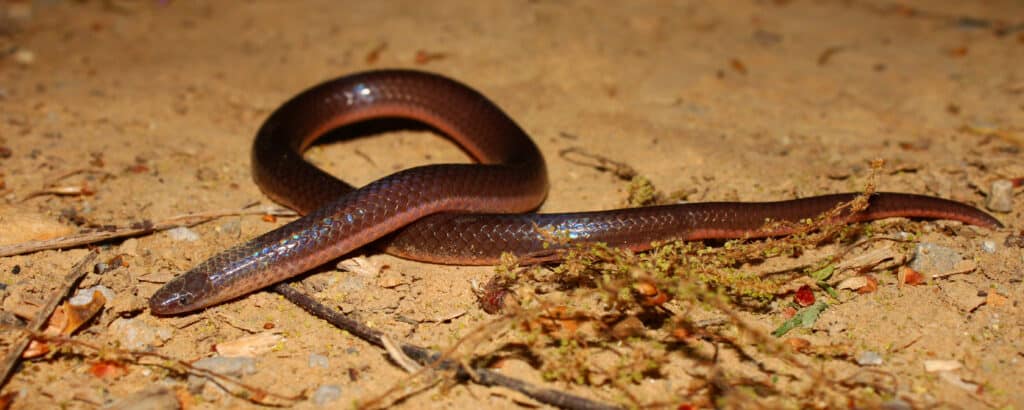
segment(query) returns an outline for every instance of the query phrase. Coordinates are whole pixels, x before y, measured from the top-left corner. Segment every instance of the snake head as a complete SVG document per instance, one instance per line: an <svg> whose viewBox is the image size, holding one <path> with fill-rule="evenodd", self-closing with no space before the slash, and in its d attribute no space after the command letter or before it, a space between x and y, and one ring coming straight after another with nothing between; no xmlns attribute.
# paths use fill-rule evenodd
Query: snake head
<svg viewBox="0 0 1024 410"><path fill-rule="evenodd" d="M197 281L207 282L206 278L195 275L185 274L175 278L156 291L150 299L149 304L151 314L163 316L179 314L198 309L207 305L203 300L201 289L208 288L197 284Z"/></svg>

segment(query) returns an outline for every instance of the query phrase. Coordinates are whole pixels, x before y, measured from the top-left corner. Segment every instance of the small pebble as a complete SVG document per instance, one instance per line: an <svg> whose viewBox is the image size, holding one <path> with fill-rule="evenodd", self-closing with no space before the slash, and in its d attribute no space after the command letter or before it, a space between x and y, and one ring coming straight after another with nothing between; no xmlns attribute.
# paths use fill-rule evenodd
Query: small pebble
<svg viewBox="0 0 1024 410"><path fill-rule="evenodd" d="M99 291L104 297L108 303L114 300L116 296L115 292L111 289L102 285L98 285L93 287L79 290L76 293L69 301L72 305L82 306L91 303L94 292Z"/></svg>
<svg viewBox="0 0 1024 410"><path fill-rule="evenodd" d="M882 404L881 408L885 410L912 410L914 407L907 402L899 399L892 399Z"/></svg>
<svg viewBox="0 0 1024 410"><path fill-rule="evenodd" d="M216 181L219 177L218 173L214 169L207 167L201 167L196 173L196 179L200 181Z"/></svg>
<svg viewBox="0 0 1024 410"><path fill-rule="evenodd" d="M151 385L143 389L127 396L104 408L110 410L176 410L181 408L174 390L164 386L155 385Z"/></svg>
<svg viewBox="0 0 1024 410"><path fill-rule="evenodd" d="M340 386L334 385L323 385L316 389L312 395L311 400L314 405L321 407L325 406L341 398L342 391Z"/></svg>
<svg viewBox="0 0 1024 410"><path fill-rule="evenodd" d="M256 373L256 362L254 358L250 357L229 357L215 356L202 359L192 363L192 366L219 374L238 378L244 375L250 375ZM198 392L209 379L193 375L188 377L188 390L194 392Z"/></svg>
<svg viewBox="0 0 1024 410"><path fill-rule="evenodd" d="M21 65L27 66L33 64L36 58L34 52L24 49L20 49L13 54L13 58L15 62Z"/></svg>
<svg viewBox="0 0 1024 410"><path fill-rule="evenodd" d="M21 266L20 265L16 265L12 268L11 273L15 275L20 274L21 270Z"/></svg>
<svg viewBox="0 0 1024 410"><path fill-rule="evenodd" d="M72 297L68 299L68 303L73 306L85 306L90 304L93 300L93 296L90 292L90 294L80 294Z"/></svg>
<svg viewBox="0 0 1024 410"><path fill-rule="evenodd" d="M988 197L986 201L986 207L993 212L1007 213L1012 211L1013 207L1013 181L1004 179L994 181L991 185Z"/></svg>
<svg viewBox="0 0 1024 410"><path fill-rule="evenodd" d="M0 310L0 325L8 326L14 328L20 328L25 326L25 322L12 313L6 311Z"/></svg>
<svg viewBox="0 0 1024 410"><path fill-rule="evenodd" d="M862 366L879 366L883 364L883 359L878 353L871 351L862 351L857 358L857 363Z"/></svg>
<svg viewBox="0 0 1024 410"><path fill-rule="evenodd" d="M234 218L220 225L220 231L225 234L233 236L239 235L241 231L241 220L237 218Z"/></svg>
<svg viewBox="0 0 1024 410"><path fill-rule="evenodd" d="M111 324L110 329L114 331L122 347L135 350L145 350L154 346L160 346L172 337L173 333L172 329L165 327L152 326L138 319L127 319L119 318Z"/></svg>
<svg viewBox="0 0 1024 410"><path fill-rule="evenodd" d="M245 375L254 374L256 371L256 362L254 358L250 357L229 357L215 356L198 360L192 364L194 367L222 374L238 377Z"/></svg>
<svg viewBox="0 0 1024 410"><path fill-rule="evenodd" d="M922 242L916 246L910 267L915 270L924 274L931 275L952 271L963 258L957 251L951 248L932 243Z"/></svg>
<svg viewBox="0 0 1024 410"><path fill-rule="evenodd" d="M995 241L990 240L986 240L982 242L982 248L984 252L989 253L995 253L997 250L997 245Z"/></svg>
<svg viewBox="0 0 1024 410"><path fill-rule="evenodd" d="M320 367L325 369L329 368L329 361L326 356L314 353L310 353L308 360L308 366L311 368Z"/></svg>
<svg viewBox="0 0 1024 410"><path fill-rule="evenodd" d="M190 229L186 227L178 227L168 230L167 232L171 239L177 241L184 241L191 242L196 241L200 239L199 235Z"/></svg>

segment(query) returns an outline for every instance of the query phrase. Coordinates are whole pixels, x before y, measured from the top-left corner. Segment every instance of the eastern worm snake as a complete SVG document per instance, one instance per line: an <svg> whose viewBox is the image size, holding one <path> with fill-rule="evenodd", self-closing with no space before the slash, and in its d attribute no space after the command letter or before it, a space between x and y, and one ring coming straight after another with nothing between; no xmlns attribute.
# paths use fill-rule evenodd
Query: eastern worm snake
<svg viewBox="0 0 1024 410"><path fill-rule="evenodd" d="M251 157L255 182L270 198L306 215L279 228L216 255L164 285L149 300L152 314L167 315L196 310L250 293L299 274L382 238L387 252L410 259L449 264L493 264L504 250L530 262L556 260L565 244L545 244L546 232L556 232L576 243L602 242L636 250L649 249L654 241L720 239L782 235L787 231L763 231L766 220L795 221L813 217L858 194L837 194L775 202L751 203L728 202L683 204L607 211L560 214L523 213L538 208L549 189L543 156L528 135L494 103L470 87L438 75L414 71L392 70L358 73L323 83L295 96L272 113L257 133ZM450 137L480 164L441 164L406 169L356 189L304 161L301 153L325 132L351 124L379 118L400 118L418 121ZM865 211L844 217L849 223L897 216L948 219L993 228L1002 226L999 221L974 207L944 199L912 194L876 193Z"/></svg>

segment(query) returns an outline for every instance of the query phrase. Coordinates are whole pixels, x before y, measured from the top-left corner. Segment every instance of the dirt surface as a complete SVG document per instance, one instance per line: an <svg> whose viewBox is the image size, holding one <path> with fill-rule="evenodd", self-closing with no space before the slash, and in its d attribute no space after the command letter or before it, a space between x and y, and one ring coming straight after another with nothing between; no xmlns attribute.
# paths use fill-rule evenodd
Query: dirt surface
<svg viewBox="0 0 1024 410"><path fill-rule="evenodd" d="M273 205L249 178L249 151L254 133L271 110L298 91L329 78L370 68L405 67L440 72L470 84L498 103L534 137L548 160L552 187L542 212L621 208L628 185L608 173L567 161L558 152L573 147L629 164L665 192L684 191L688 201L784 199L864 189L874 158L887 162L878 178L878 190L930 194L983 207L993 181L1024 176L1024 27L1024 4L1019 1L628 1L491 1L299 2L109 1L0 2L0 245L65 235L91 226L160 221L181 214ZM915 406L1022 408L1024 371L1024 251L1015 239L1024 221L1020 188L1010 212L992 213L1009 227L997 232L948 222L912 222L916 240L940 246L977 265L967 273L932 278L918 286L897 286L896 267L874 271L879 290L864 295L845 290L813 327L796 332L815 346L848 345L852 358L805 356L835 382L882 373L890 390L874 394ZM96 246L105 264L120 254L125 266L87 275L79 287L104 285L115 293L107 308L74 337L97 345L150 351L189 362L216 355L215 346L255 334L276 336L241 377L244 382L280 394L312 393L325 384L341 388L335 407L375 397L407 376L379 350L310 316L273 293L262 292L188 316L158 319L145 310L145 301L163 282L222 250L290 220L242 215ZM470 281L487 282L494 269L416 263L370 252L367 261L387 268L381 273L345 273L330 266L304 280L303 289L399 339L434 348L446 348L493 318L478 307ZM208 385L185 392L186 379L151 366L130 364L106 378L95 375L100 353L78 350L21 363L3 391L14 394L13 408L91 408L109 404L151 386L171 386L193 408L243 408L256 406ZM794 373L776 359L725 352L712 367L679 348L662 371L625 384L548 382L524 361L509 360L501 372L601 401L701 405L695 368L714 368L768 382ZM400 132L315 146L308 156L314 163L358 185L413 165L468 160L442 137L427 133ZM83 247L0 257L4 311L31 317L88 249ZM507 389L441 383L398 403L403 408L531 407L537 403ZM782 323L791 295L781 295L768 309L738 311L758 328L768 332ZM768 404L793 405L803 393L793 386ZM864 350L880 354L884 363L870 368L855 361ZM958 364L952 371L934 372L924 367L933 360ZM313 399L297 402L296 408L316 407Z"/></svg>

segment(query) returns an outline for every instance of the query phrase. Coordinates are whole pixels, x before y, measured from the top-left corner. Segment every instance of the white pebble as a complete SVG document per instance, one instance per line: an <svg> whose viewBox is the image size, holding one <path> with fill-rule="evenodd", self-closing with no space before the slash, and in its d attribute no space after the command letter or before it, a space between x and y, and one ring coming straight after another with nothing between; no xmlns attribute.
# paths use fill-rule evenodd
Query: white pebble
<svg viewBox="0 0 1024 410"><path fill-rule="evenodd" d="M997 245L995 241L990 240L986 240L982 242L982 249L987 253L995 253L997 250Z"/></svg>
<svg viewBox="0 0 1024 410"><path fill-rule="evenodd" d="M342 391L340 386L335 385L323 385L316 389L312 395L311 400L314 405L322 407L327 405L341 398Z"/></svg>
<svg viewBox="0 0 1024 410"><path fill-rule="evenodd" d="M119 318L112 323L110 328L117 337L122 347L135 350L145 350L153 347L162 345L173 336L173 330L167 327L150 325L139 319L129 319Z"/></svg>
<svg viewBox="0 0 1024 410"><path fill-rule="evenodd" d="M857 358L857 363L862 366L879 366L883 364L883 359L878 353L871 351L862 351Z"/></svg>
<svg viewBox="0 0 1024 410"><path fill-rule="evenodd" d="M168 230L167 233L171 239L177 241L184 241L191 242L196 241L200 239L199 235L190 229L186 227L178 227Z"/></svg>
<svg viewBox="0 0 1024 410"><path fill-rule="evenodd" d="M35 61L35 54L31 50L20 49L13 54L13 58L16 63L27 66L33 64Z"/></svg>
<svg viewBox="0 0 1024 410"><path fill-rule="evenodd" d="M320 367L325 369L329 368L329 361L326 356L314 353L310 353L308 359L308 366L311 368Z"/></svg>
<svg viewBox="0 0 1024 410"><path fill-rule="evenodd" d="M1004 179L994 181L991 185L988 197L986 201L986 207L993 212L1007 213L1012 211L1013 207L1013 181Z"/></svg>
<svg viewBox="0 0 1024 410"><path fill-rule="evenodd" d="M74 296L68 300L69 303L76 306L85 306L92 302L94 292L98 291L103 295L107 302L112 301L115 297L114 291L105 286L99 285L90 288L78 290Z"/></svg>

